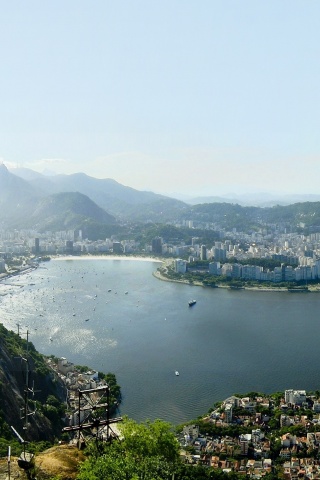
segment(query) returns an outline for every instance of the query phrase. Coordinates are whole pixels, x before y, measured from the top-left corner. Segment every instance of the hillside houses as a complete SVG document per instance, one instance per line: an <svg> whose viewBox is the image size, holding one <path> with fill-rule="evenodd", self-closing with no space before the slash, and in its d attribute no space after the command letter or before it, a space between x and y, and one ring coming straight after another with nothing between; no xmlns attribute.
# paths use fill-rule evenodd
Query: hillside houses
<svg viewBox="0 0 320 480"><path fill-rule="evenodd" d="M314 395L309 395L303 390L290 390L284 392L282 396L266 396L257 394L243 397L232 396L226 399L220 404L208 415L203 418L200 426L196 424L189 425L184 427L181 438L181 447L186 463L199 463L209 468L242 474L250 478L263 478L267 473L278 474L289 480L301 478L315 479L320 477L320 422L319 413L312 407L319 404L319 399ZM239 431L242 433L232 435L229 433Z"/></svg>

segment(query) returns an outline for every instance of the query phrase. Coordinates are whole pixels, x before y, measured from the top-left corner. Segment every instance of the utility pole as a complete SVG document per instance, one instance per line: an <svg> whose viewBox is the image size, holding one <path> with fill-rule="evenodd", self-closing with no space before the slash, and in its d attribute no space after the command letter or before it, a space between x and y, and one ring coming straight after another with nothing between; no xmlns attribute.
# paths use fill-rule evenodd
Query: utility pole
<svg viewBox="0 0 320 480"><path fill-rule="evenodd" d="M11 474L10 470L11 454L11 446L8 446L8 454L7 458L8 466L8 480L10 480L10 472Z"/></svg>

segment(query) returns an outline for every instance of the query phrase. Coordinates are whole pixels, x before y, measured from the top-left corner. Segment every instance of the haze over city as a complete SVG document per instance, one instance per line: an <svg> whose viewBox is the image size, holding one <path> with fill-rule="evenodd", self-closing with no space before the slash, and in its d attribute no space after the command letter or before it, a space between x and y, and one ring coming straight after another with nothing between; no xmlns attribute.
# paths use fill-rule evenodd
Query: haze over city
<svg viewBox="0 0 320 480"><path fill-rule="evenodd" d="M7 165L68 174L80 171L98 178L112 178L124 185L165 194L212 195L250 192L317 193L320 164L319 138L320 84L319 39L320 2L315 1L224 1L208 0L116 1L98 0L89 3L81 0L46 2L31 0L25 3L15 1L2 3L0 38L1 59L0 94L1 103L0 132L0 160Z"/></svg>

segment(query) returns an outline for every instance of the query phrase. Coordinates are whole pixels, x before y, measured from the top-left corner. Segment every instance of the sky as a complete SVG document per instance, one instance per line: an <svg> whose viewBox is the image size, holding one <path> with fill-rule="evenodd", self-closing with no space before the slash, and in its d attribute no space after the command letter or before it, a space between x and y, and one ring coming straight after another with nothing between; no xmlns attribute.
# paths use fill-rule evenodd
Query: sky
<svg viewBox="0 0 320 480"><path fill-rule="evenodd" d="M320 163L320 0L85 0L27 0L0 1L0 161L9 167L15 166L67 174L82 172L98 178L112 178L124 185L165 194L210 195L258 192L319 193Z"/></svg>

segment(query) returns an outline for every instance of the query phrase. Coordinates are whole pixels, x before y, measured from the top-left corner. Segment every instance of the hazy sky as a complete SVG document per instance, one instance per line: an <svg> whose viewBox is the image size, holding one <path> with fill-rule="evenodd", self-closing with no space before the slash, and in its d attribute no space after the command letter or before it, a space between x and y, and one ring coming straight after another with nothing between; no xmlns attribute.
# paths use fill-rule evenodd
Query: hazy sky
<svg viewBox="0 0 320 480"><path fill-rule="evenodd" d="M98 178L113 178L122 184L167 194L182 192L193 195L259 191L319 193L320 161L320 0L56 0L0 1L0 158L7 166L16 165L40 171L47 169L60 173L84 172Z"/></svg>

